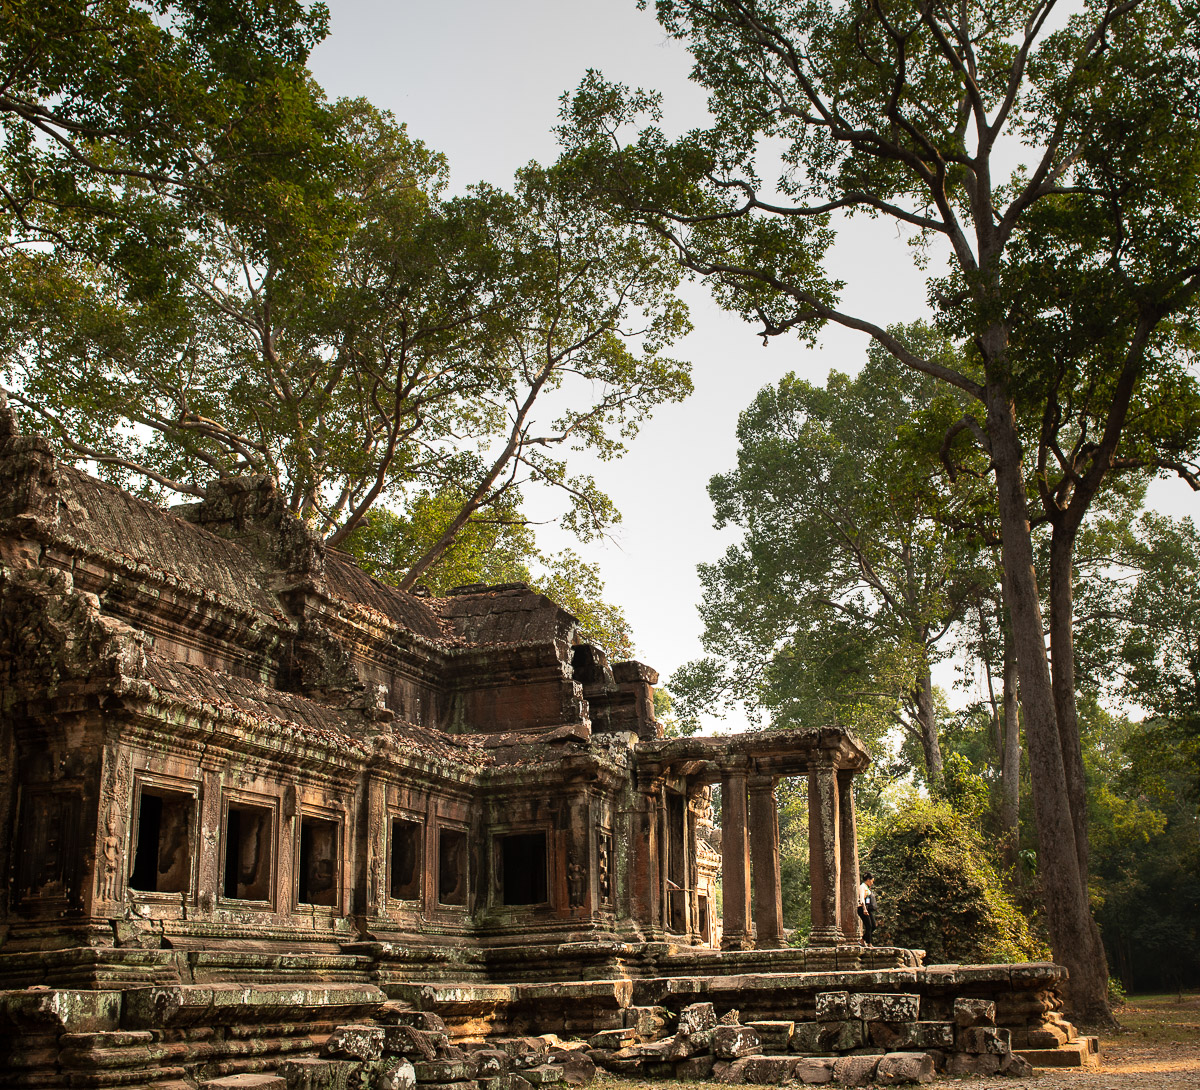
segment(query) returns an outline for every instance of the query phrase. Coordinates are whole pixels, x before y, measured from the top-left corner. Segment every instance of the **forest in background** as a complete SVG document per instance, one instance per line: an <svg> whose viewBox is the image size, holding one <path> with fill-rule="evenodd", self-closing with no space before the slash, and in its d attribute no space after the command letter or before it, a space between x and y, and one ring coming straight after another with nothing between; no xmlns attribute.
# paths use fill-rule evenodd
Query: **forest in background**
<svg viewBox="0 0 1200 1090"><path fill-rule="evenodd" d="M580 615L591 638L622 657L632 637L592 568L571 551L543 556L523 503L533 488L561 496L561 525L584 542L608 531L620 514L576 454L615 459L651 412L691 390L687 364L667 355L690 321L675 291L684 275L703 280L755 336L812 338L829 322L868 333L874 344L862 371L815 386L789 377L765 390L741 418L739 465L711 485L718 523L741 530L741 542L704 571L708 657L672 678L678 729L728 698L759 713L763 727L838 723L863 734L881 758L860 789L865 865L879 873L884 939L926 948L934 958L993 960L1050 951L1067 966L1085 1019L1108 1019L1108 965L1130 989L1194 982L1200 970L1200 637L1197 528L1141 512L1147 480L1165 472L1199 484L1200 392L1194 359L1200 266L1200 16L1191 0L1093 0L1061 13L1053 0L974 0L951 11L927 0L858 0L832 8L786 0L658 0L663 30L686 44L710 101L711 126L671 140L662 133L658 98L589 75L563 102L560 161L524 168L507 190L481 184L447 198L445 159L367 101L329 101L306 70L307 54L329 29L325 7L282 0L72 0L49 8L19 0L0 9L0 376L26 427L47 435L64 457L162 502L201 495L214 478L271 474L294 515L400 588L530 579ZM846 211L907 233L919 268L934 267L927 320L890 329L842 310L822 260ZM803 802L790 785L781 790L792 920L804 929ZM933 684L933 667L951 658L986 680L987 698L961 709ZM1031 162L1010 168L1012 146Z"/></svg>

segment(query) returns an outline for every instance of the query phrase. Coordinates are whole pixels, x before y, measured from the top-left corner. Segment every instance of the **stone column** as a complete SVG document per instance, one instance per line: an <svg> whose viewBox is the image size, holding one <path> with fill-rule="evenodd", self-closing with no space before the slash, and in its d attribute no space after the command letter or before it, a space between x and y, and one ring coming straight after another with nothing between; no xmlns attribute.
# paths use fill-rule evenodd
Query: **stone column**
<svg viewBox="0 0 1200 1090"><path fill-rule="evenodd" d="M661 888L658 866L658 830L657 783L651 779L639 775L631 824L631 842L628 846L630 895L632 914L635 922L648 936L661 933Z"/></svg>
<svg viewBox="0 0 1200 1090"><path fill-rule="evenodd" d="M659 923L664 931L671 931L670 888L669 876L671 835L669 825L669 810L665 786L656 799L657 811L658 845L658 868L657 873L660 895L660 908Z"/></svg>
<svg viewBox="0 0 1200 1090"><path fill-rule="evenodd" d="M846 941L856 944L859 940L860 924L857 915L857 893L859 882L859 870L855 804L852 772L844 770L837 772L839 809L840 883L841 907L840 923L842 933Z"/></svg>
<svg viewBox="0 0 1200 1090"><path fill-rule="evenodd" d="M768 776L755 776L749 782L749 835L753 874L753 916L756 932L756 948L778 947L783 945L782 909L777 808L774 793L774 780Z"/></svg>
<svg viewBox="0 0 1200 1090"><path fill-rule="evenodd" d="M752 947L752 939L749 928L750 912L749 853L747 822L747 774L745 768L726 768L722 774L722 843L723 929L722 949L748 949Z"/></svg>
<svg viewBox="0 0 1200 1090"><path fill-rule="evenodd" d="M839 923L839 830L840 822L836 773L831 763L814 764L809 770L808 785L809 831L812 929L808 942L813 946L835 946L841 938Z"/></svg>

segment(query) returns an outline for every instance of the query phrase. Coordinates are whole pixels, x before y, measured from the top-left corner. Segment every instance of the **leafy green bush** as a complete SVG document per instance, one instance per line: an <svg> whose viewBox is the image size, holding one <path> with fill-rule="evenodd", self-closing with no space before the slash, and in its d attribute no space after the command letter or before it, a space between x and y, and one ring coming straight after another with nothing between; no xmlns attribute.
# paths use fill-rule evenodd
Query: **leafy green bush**
<svg viewBox="0 0 1200 1090"><path fill-rule="evenodd" d="M878 928L874 942L926 950L928 963L987 963L1029 960L1049 956L1045 946L1034 935L1026 918L1003 888L998 869L986 850L975 823L955 812L945 800L924 798L913 794L906 797L896 812L884 816L869 833L863 867L875 874Z"/></svg>

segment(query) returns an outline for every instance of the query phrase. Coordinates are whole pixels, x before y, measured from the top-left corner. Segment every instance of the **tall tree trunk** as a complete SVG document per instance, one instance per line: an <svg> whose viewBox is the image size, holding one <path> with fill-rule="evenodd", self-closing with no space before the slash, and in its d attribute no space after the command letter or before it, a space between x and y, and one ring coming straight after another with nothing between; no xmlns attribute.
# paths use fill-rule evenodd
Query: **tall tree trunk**
<svg viewBox="0 0 1200 1090"><path fill-rule="evenodd" d="M1002 852L1005 865L1011 867L1016 864L1019 844L1019 806L1020 740L1017 664L1010 624L1003 608L1001 608L1001 627L1003 642L1003 688L1002 697L1003 745L1001 755L1001 795L1000 818L1003 842Z"/></svg>
<svg viewBox="0 0 1200 1090"><path fill-rule="evenodd" d="M1102 950L1098 950L1085 887L1080 876L1067 778L1046 651L1023 476L1022 451L1012 402L990 383L987 393L987 427L996 481L1006 586L1025 722L1039 850L1039 873L1054 957L1070 971L1070 998L1077 1018L1090 1023L1113 1021L1107 999L1107 974Z"/></svg>
<svg viewBox="0 0 1200 1090"><path fill-rule="evenodd" d="M917 715L926 770L927 782L931 787L940 787L943 781L943 769L931 675L928 665L923 666L917 680L916 693Z"/></svg>

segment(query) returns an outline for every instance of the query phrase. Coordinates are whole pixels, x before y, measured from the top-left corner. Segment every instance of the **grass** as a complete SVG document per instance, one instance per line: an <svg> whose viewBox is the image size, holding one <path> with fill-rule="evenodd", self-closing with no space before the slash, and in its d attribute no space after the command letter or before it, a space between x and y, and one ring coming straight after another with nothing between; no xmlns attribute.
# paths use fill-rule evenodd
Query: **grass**
<svg viewBox="0 0 1200 1090"><path fill-rule="evenodd" d="M1115 1008L1114 1012L1125 1033L1143 1038L1150 1044L1185 1043L1200 1044L1200 992L1189 991L1182 993L1130 996L1124 1004Z"/></svg>

